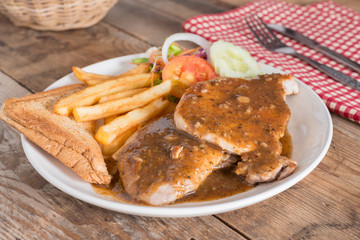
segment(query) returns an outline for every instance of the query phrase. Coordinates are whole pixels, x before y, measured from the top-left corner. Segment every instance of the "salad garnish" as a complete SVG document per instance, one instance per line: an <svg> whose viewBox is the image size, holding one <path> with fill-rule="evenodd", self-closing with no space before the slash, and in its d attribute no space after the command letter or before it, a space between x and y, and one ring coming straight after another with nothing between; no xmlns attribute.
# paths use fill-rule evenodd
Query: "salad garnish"
<svg viewBox="0 0 360 240"><path fill-rule="evenodd" d="M177 33L168 37L161 48L151 48L146 52L146 56L143 58L134 59L132 63L151 62L151 86L155 86L163 81L173 80L171 94L173 97L180 98L187 88L192 84L196 82L209 80L219 76L223 77L244 78L253 77L261 73L259 66L247 51L233 44L222 40L212 43L197 35L189 33ZM198 47L188 49L180 45L177 41L188 41L196 43Z"/></svg>

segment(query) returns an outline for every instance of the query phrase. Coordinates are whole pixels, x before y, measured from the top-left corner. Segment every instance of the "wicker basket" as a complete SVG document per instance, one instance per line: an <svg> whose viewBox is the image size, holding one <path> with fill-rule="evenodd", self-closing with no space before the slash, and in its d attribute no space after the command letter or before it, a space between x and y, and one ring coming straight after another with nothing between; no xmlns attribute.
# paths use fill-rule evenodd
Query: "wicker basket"
<svg viewBox="0 0 360 240"><path fill-rule="evenodd" d="M77 28L83 28L91 26L100 21L117 1L118 0L0 0L0 12L6 16L17 26L24 26L39 30L51 30L58 31Z"/></svg>

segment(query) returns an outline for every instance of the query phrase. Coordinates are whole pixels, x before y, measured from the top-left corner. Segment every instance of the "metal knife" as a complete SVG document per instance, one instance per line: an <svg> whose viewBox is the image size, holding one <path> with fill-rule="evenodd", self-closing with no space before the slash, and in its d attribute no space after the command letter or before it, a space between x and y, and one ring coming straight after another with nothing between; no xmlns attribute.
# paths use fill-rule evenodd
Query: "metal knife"
<svg viewBox="0 0 360 240"><path fill-rule="evenodd" d="M325 55L354 70L360 73L360 64L359 64L332 50L326 47L307 37L301 33L291 29L278 24L266 24L269 28L285 35L296 40L305 45L324 54Z"/></svg>

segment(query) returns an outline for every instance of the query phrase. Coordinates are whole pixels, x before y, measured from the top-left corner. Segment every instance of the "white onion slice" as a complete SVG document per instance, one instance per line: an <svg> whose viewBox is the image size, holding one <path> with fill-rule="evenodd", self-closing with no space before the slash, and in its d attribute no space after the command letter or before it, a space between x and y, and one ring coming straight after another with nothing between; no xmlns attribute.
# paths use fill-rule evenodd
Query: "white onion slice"
<svg viewBox="0 0 360 240"><path fill-rule="evenodd" d="M159 49L156 47L150 47L145 53L144 57L149 58L152 52L156 51L157 50Z"/></svg>
<svg viewBox="0 0 360 240"><path fill-rule="evenodd" d="M167 53L168 55L168 50L170 46L173 42L180 41L190 41L195 43L202 47L205 51L209 61L210 57L210 54L209 56L211 43L205 39L195 34L189 33L175 33L167 38L164 43L162 47L162 57L165 64L169 63L168 62Z"/></svg>

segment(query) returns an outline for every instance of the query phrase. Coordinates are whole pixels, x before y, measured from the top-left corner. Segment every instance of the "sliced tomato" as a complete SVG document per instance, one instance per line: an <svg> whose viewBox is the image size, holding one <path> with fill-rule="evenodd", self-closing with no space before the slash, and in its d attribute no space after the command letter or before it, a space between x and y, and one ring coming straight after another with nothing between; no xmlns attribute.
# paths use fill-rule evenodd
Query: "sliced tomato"
<svg viewBox="0 0 360 240"><path fill-rule="evenodd" d="M162 77L163 81L170 80L175 80L172 89L171 94L175 96L180 98L188 87L192 84L197 82L204 81L215 78L217 76L211 64L205 60L201 58L194 56L181 56L173 59L165 65L163 70Z"/></svg>

